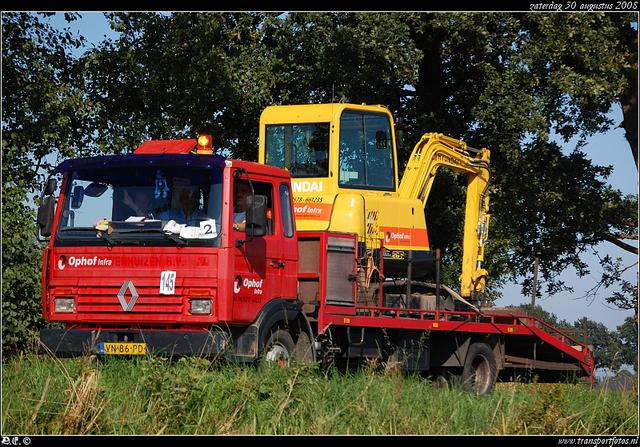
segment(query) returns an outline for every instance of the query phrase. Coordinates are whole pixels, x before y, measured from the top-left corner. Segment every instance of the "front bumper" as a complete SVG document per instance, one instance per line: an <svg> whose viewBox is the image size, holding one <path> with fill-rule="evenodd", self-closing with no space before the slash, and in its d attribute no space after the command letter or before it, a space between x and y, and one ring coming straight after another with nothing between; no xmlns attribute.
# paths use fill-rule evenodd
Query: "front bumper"
<svg viewBox="0 0 640 447"><path fill-rule="evenodd" d="M100 343L144 343L148 354L214 356L225 350L228 337L223 332L213 331L173 331L139 330L94 330L72 329L43 329L40 333L41 350L58 354L100 354Z"/></svg>

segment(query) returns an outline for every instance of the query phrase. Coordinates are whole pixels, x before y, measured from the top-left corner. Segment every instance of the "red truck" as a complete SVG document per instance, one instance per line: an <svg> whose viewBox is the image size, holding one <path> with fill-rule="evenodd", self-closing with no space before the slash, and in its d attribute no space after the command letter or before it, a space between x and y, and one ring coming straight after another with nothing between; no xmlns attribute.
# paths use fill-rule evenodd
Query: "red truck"
<svg viewBox="0 0 640 447"><path fill-rule="evenodd" d="M334 193L332 205L320 196L319 185L339 176L314 168L302 177L293 166L270 166L263 156L260 163L232 160L213 154L209 138L202 136L197 139L148 141L129 155L106 155L65 161L55 169L44 188L37 218L41 237L49 237L42 270L42 304L45 319L65 326L41 330L42 349L59 354L137 355L146 354L221 356L240 362L274 362L287 365L294 360L306 363L375 357L406 370L428 371L435 377L459 379L477 393L489 393L498 377L509 380L527 371L537 373L541 380L558 380L570 374L592 382L594 364L589 347L535 318L483 307L484 281L477 247L465 297L439 283L440 251L393 247L393 243L408 243L410 231L387 229L368 236L378 242L374 248L356 231L335 230L309 215L309 207L328 210L333 217L350 208L339 204L340 191ZM374 132L380 146L388 143L395 156L395 130L390 122L384 135ZM314 145L316 163L324 163L332 142L327 139L327 154L314 138L302 139ZM381 112L386 119L388 111L345 106L332 115ZM371 194L373 189L344 185L346 197ZM468 202L483 216L484 196ZM387 189L378 197L407 201ZM308 178L308 194L304 196L298 179ZM483 245L487 227L478 226L479 244ZM346 182L354 182L355 174L340 176ZM428 156L452 162L451 156Z"/></svg>

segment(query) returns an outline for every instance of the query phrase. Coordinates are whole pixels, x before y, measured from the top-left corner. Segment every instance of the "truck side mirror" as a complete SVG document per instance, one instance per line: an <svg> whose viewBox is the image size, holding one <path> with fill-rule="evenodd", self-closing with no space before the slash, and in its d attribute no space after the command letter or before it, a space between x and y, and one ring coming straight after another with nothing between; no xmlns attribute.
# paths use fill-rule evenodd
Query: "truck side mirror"
<svg viewBox="0 0 640 447"><path fill-rule="evenodd" d="M55 200L52 196L47 196L44 200L42 204L38 209L37 217L37 221L39 228L41 237L46 237L50 236L52 231L54 214L55 208Z"/></svg>
<svg viewBox="0 0 640 447"><path fill-rule="evenodd" d="M57 180L54 178L49 178L43 192L43 195L53 195L57 188Z"/></svg>
<svg viewBox="0 0 640 447"><path fill-rule="evenodd" d="M267 197L264 195L249 195L246 199L246 228L245 232L252 237L260 237L266 234L268 222L267 215Z"/></svg>
<svg viewBox="0 0 640 447"><path fill-rule="evenodd" d="M49 237L52 231L56 200L52 196L55 192L57 188L57 182L55 178L49 178L43 190L42 197L44 197L41 204L38 208L37 217L37 222L41 237Z"/></svg>

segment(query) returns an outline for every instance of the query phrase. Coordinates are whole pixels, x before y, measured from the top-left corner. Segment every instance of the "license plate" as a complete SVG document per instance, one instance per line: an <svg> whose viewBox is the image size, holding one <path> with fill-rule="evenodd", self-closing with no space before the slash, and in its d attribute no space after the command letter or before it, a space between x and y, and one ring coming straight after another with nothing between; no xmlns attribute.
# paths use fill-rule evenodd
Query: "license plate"
<svg viewBox="0 0 640 447"><path fill-rule="evenodd" d="M100 343L100 354L119 355L139 355L146 354L146 344L142 343Z"/></svg>

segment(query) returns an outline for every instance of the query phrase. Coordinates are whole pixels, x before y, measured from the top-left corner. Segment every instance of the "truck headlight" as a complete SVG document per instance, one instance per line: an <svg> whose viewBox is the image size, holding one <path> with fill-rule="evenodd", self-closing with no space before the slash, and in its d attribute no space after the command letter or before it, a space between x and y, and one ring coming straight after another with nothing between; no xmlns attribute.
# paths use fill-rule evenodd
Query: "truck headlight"
<svg viewBox="0 0 640 447"><path fill-rule="evenodd" d="M56 297L54 300L54 313L73 313L75 310L75 299L70 297Z"/></svg>
<svg viewBox="0 0 640 447"><path fill-rule="evenodd" d="M190 313L195 314L210 315L212 312L212 299L190 299Z"/></svg>

